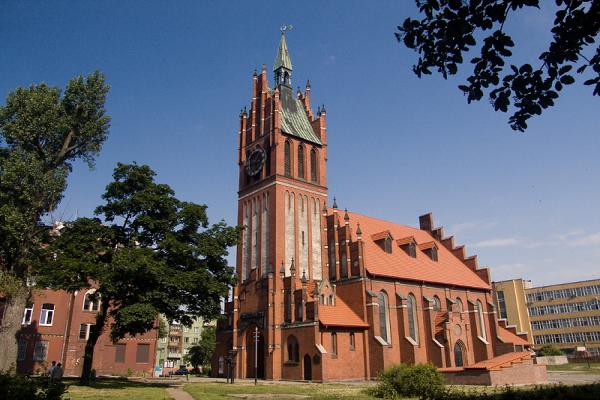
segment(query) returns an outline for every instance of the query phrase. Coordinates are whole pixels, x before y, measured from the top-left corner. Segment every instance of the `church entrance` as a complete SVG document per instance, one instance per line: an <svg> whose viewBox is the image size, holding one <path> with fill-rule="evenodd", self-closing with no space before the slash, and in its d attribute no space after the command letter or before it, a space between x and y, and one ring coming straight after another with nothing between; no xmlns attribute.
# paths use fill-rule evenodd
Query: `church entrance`
<svg viewBox="0 0 600 400"><path fill-rule="evenodd" d="M303 361L304 369L304 380L308 381L312 380L312 365L311 358L307 353L304 357Z"/></svg>
<svg viewBox="0 0 600 400"><path fill-rule="evenodd" d="M461 367L464 365L463 356L463 345L461 341L460 340L455 343L454 350L455 367Z"/></svg>
<svg viewBox="0 0 600 400"><path fill-rule="evenodd" d="M257 374L256 375L258 379L264 379L265 376L264 371L264 357L265 353L264 338L264 334L260 329L256 330L256 325L251 325L246 330L246 377L251 379L255 377L255 364L257 365L256 370ZM258 332L258 342L256 345L255 336Z"/></svg>

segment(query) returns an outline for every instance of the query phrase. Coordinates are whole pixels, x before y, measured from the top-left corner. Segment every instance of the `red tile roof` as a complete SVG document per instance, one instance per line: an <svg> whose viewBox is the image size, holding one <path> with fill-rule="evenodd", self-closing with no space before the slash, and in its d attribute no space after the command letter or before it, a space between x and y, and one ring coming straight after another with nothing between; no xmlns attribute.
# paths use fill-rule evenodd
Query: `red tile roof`
<svg viewBox="0 0 600 400"><path fill-rule="evenodd" d="M362 327L366 328L370 326L365 322L338 297L335 301L335 305L318 305L318 316L320 323L326 326Z"/></svg>
<svg viewBox="0 0 600 400"><path fill-rule="evenodd" d="M494 370L498 370L504 367L508 367L515 363L519 363L523 361L531 358L531 353L527 352L511 352L486 360L477 363L472 365L465 366L464 369L479 369Z"/></svg>
<svg viewBox="0 0 600 400"><path fill-rule="evenodd" d="M525 345L523 346L530 345L528 341L517 335L513 333L509 330L499 325L497 325L498 331L498 336L505 342L514 343L512 344L519 345Z"/></svg>
<svg viewBox="0 0 600 400"><path fill-rule="evenodd" d="M432 235L426 231L354 213L349 213L351 226L355 226L359 222L363 235L365 254L365 267L370 274L378 276L432 283L490 290L490 286L451 252L442 245L438 243ZM438 262L434 261L425 254L417 250L417 258L411 257L395 245L391 254L385 252L371 239L371 235L377 234L388 230L392 236L399 238L414 237L417 244L430 246L432 241L438 248Z"/></svg>

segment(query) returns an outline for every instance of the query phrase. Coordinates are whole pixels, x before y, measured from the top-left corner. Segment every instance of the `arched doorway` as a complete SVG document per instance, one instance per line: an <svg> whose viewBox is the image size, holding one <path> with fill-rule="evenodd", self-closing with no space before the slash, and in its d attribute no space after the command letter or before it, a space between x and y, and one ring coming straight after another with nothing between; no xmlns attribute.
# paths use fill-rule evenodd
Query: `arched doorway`
<svg viewBox="0 0 600 400"><path fill-rule="evenodd" d="M455 365L456 367L460 367L464 366L464 362L463 358L464 352L464 346L460 340L455 343L454 350L454 355Z"/></svg>
<svg viewBox="0 0 600 400"><path fill-rule="evenodd" d="M304 380L308 381L312 380L312 366L311 357L307 354L306 353L303 360Z"/></svg>
<svg viewBox="0 0 600 400"><path fill-rule="evenodd" d="M256 325L251 325L246 330L246 378L255 378L255 360L257 365L256 372L257 370L257 378L264 379L264 333L258 328L258 343L256 347L255 342L255 331Z"/></svg>

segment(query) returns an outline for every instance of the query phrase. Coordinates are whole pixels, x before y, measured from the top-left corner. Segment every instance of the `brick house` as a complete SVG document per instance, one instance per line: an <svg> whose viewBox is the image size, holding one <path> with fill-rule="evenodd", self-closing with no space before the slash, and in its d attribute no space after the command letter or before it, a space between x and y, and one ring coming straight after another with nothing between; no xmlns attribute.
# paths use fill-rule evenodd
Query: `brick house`
<svg viewBox="0 0 600 400"><path fill-rule="evenodd" d="M238 224L244 226L237 250L236 271L239 279L217 328L217 348L213 360L213 374L220 376L255 377L276 380L312 380L319 381L372 379L392 364L429 362L457 376L470 367L476 372L502 368L518 363L531 363L527 339L513 328L499 325L493 303L488 269L478 267L476 256L467 257L464 246L456 246L453 237L444 237L443 228L435 228L431 214L420 216L418 228L401 225L338 209L334 198L332 207L328 207L326 110L322 105L314 113L311 104L311 85L307 84L304 92L291 90L292 66L285 38L282 34L274 69L274 88L269 87L265 68L253 75L251 107L240 112L238 161L239 165ZM486 361L514 351L514 356L505 357L493 363ZM483 377L471 381L484 382Z"/></svg>
<svg viewBox="0 0 600 400"><path fill-rule="evenodd" d="M18 347L17 370L24 373L43 373L52 361L62 362L66 375L80 375L83 362L84 350L90 327L95 323L95 316L101 300L95 297L92 290L71 293L47 289L41 290L35 289L23 315L22 327L18 334ZM93 366L98 375L151 375L155 361L157 336L157 330L152 330L142 335L124 339L112 344L109 330L105 329L95 346Z"/></svg>

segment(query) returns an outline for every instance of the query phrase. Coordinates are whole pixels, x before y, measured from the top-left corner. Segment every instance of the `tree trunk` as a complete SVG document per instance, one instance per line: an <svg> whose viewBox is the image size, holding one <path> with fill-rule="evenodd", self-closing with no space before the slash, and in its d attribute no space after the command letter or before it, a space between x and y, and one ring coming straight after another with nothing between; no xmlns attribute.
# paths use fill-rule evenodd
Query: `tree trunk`
<svg viewBox="0 0 600 400"><path fill-rule="evenodd" d="M17 336L18 332L21 328L23 314L29 295L29 291L27 287L22 287L9 297L5 304L4 312L0 326L0 348L2 352L0 359L0 371L7 371L12 367L16 367L18 347L17 342Z"/></svg>
<svg viewBox="0 0 600 400"><path fill-rule="evenodd" d="M106 321L109 301L106 299L102 299L99 312L96 316L96 324L90 327L90 331L88 339L86 343L82 368L82 371L80 379L80 384L86 386L90 384L91 373L93 364L93 358L95 346L104 328Z"/></svg>

